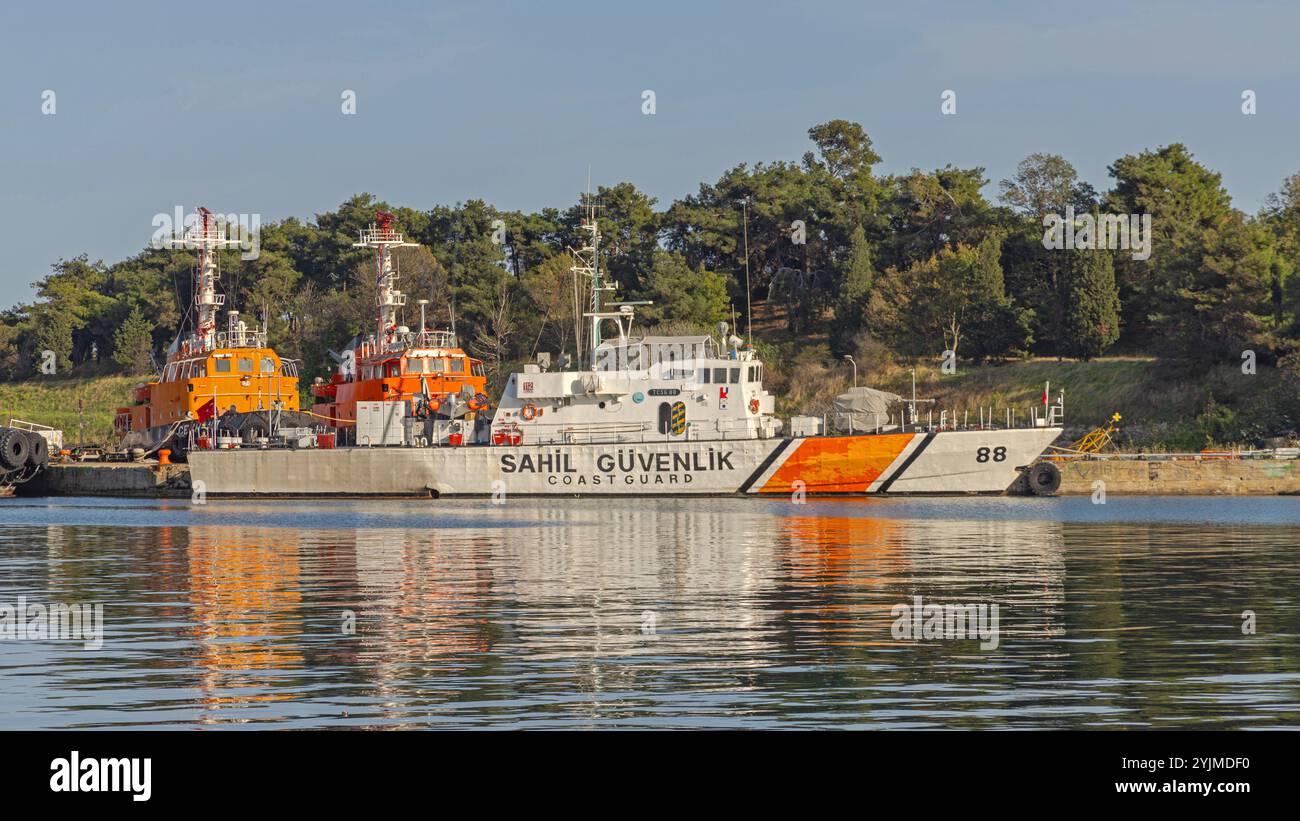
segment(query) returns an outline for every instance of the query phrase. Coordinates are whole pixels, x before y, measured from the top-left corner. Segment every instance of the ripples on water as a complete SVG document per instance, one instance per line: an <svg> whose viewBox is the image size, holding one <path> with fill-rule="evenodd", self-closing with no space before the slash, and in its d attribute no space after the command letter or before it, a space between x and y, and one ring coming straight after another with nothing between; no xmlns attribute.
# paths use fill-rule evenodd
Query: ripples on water
<svg viewBox="0 0 1300 821"><path fill-rule="evenodd" d="M106 642L94 651L75 641L0 641L0 725L8 729L196 726L367 727L826 727L993 728L1098 727L1274 727L1294 725L1300 715L1299 499L1117 499L1099 507L1084 499L810 500L806 505L754 500L511 500L503 507L483 501L213 502L199 508L180 502L75 499L0 501L0 602L103 602ZM895 640L890 609L920 594L927 602L998 603L1001 646L982 652L977 640ZM1244 610L1256 612L1257 634L1242 635ZM355 635L343 632L348 613L355 614Z"/></svg>

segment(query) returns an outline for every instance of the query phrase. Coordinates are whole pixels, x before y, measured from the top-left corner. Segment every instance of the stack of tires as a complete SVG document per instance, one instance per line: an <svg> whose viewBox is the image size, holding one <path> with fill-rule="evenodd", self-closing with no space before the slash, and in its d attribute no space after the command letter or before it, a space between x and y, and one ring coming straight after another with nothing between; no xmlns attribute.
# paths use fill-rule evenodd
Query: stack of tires
<svg viewBox="0 0 1300 821"><path fill-rule="evenodd" d="M48 445L44 437L38 433L14 428L0 428L0 473L6 479L18 478L18 475L25 474L25 478L29 477L49 462Z"/></svg>

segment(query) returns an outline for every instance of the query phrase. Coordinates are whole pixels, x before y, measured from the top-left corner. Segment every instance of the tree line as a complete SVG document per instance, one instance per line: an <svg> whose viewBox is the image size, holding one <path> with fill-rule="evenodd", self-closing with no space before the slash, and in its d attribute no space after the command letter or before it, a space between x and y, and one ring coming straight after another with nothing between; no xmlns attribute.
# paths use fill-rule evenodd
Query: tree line
<svg viewBox="0 0 1300 821"><path fill-rule="evenodd" d="M1099 193L1060 155L1035 153L1023 160L990 201L983 167L883 174L870 138L859 124L837 119L808 129L812 147L800 160L738 165L665 207L628 182L597 189L593 198L603 237L601 263L618 287L619 298L652 301L637 314L646 326L709 328L724 320L744 330L749 303L765 307L767 336L823 345L835 358L879 346L906 357L940 357L947 351L967 362L1037 355L1088 359L1115 350L1146 352L1190 363L1235 362L1248 350L1262 363L1300 368L1300 172L1286 179L1257 214L1235 209L1218 173L1204 166L1180 143L1121 157L1109 166L1110 189ZM264 323L278 352L301 361L306 377L327 376L334 364L327 353L373 327L375 288L371 251L351 247L378 210L392 211L404 235L422 247L398 251L399 287L409 295L406 324L418 324L417 299L427 299L430 324L455 325L464 346L497 373L542 351L573 353L587 285L572 278L570 249L580 247L587 202L530 213L500 210L479 199L420 211L360 194L306 222L291 218L261 226L259 256L248 261L231 251L220 257L226 304ZM111 265L82 255L60 260L35 284L36 299L0 313L0 377L13 380L36 376L45 350L54 351L59 371L154 373L168 345L191 321L193 251L149 248ZM1048 246L1045 226L1073 213L1070 231L1109 215L1150 215L1150 255L1144 259L1126 249Z"/></svg>

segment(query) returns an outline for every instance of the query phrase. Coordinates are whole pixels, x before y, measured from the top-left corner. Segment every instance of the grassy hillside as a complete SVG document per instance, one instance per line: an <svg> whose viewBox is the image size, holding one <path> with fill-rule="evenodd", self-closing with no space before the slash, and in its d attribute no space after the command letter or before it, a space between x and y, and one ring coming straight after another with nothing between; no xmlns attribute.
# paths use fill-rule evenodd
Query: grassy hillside
<svg viewBox="0 0 1300 821"><path fill-rule="evenodd" d="M78 442L79 424L78 401L83 402L86 443L106 443L110 441L115 408L128 404L130 389L141 380L135 377L113 376L93 377L47 377L18 382L0 382L0 422L8 422L12 417L64 429L66 443L73 446Z"/></svg>
<svg viewBox="0 0 1300 821"><path fill-rule="evenodd" d="M1115 411L1122 415L1121 429L1131 445L1191 450L1218 444L1247 444L1260 437L1276 434L1295 423L1277 405L1279 396L1289 392L1294 400L1294 389L1284 384L1278 371L1265 368L1253 375L1244 375L1238 367L1227 365L1190 373L1152 358L1110 358L1087 362L1035 360L972 369L946 376L933 367L924 368L924 380L918 373L918 394L939 399L939 406L976 413L979 407L1014 408L1021 418L1040 403L1045 382L1050 382L1053 403L1061 389L1065 393L1066 429L1090 428L1103 422ZM895 374L888 387L901 395L910 394L910 376Z"/></svg>

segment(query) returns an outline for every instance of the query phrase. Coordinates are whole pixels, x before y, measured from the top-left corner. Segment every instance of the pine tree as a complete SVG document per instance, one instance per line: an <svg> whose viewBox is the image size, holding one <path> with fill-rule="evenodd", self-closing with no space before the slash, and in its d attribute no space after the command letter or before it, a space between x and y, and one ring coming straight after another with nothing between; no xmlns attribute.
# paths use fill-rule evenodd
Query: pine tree
<svg viewBox="0 0 1300 821"><path fill-rule="evenodd" d="M863 227L859 224L854 229L851 235L849 252L841 273L831 331L831 350L838 356L855 353L853 340L862 325L869 295L874 279L874 271L870 248Z"/></svg>
<svg viewBox="0 0 1300 821"><path fill-rule="evenodd" d="M988 233L978 246L978 256L974 268L974 275L977 287L990 297L1000 299L1005 296L1004 274L1001 264L1002 243L1005 235L1001 231L993 230Z"/></svg>
<svg viewBox="0 0 1300 821"><path fill-rule="evenodd" d="M971 269L971 306L967 314L966 353L968 358L977 361L1005 356L1026 348L1032 338L1032 312L1016 305L1013 299L1006 294L1004 273L1001 262L1005 233L995 229L982 239L976 250L976 256Z"/></svg>
<svg viewBox="0 0 1300 821"><path fill-rule="evenodd" d="M134 307L114 334L114 350L112 358L127 374L136 375L147 373L151 365L150 356L152 349L152 325L141 313L138 307Z"/></svg>
<svg viewBox="0 0 1300 821"><path fill-rule="evenodd" d="M656 249L653 253L653 265L644 278L644 288L639 296L654 303L639 310L638 315L645 324L650 325L669 322L685 322L709 329L727 317L728 304L726 281L722 275L700 268L693 271L681 254Z"/></svg>
<svg viewBox="0 0 1300 821"><path fill-rule="evenodd" d="M1063 353L1087 360L1100 355L1119 338L1120 303L1111 253L1103 250L1074 250L1067 273L1064 327L1061 334Z"/></svg>
<svg viewBox="0 0 1300 821"><path fill-rule="evenodd" d="M34 311L35 328L33 336L34 347L32 357L38 372L45 361L45 351L51 351L54 355L54 360L57 374L72 369L72 362L74 323L68 310L60 310L60 306L47 304Z"/></svg>

